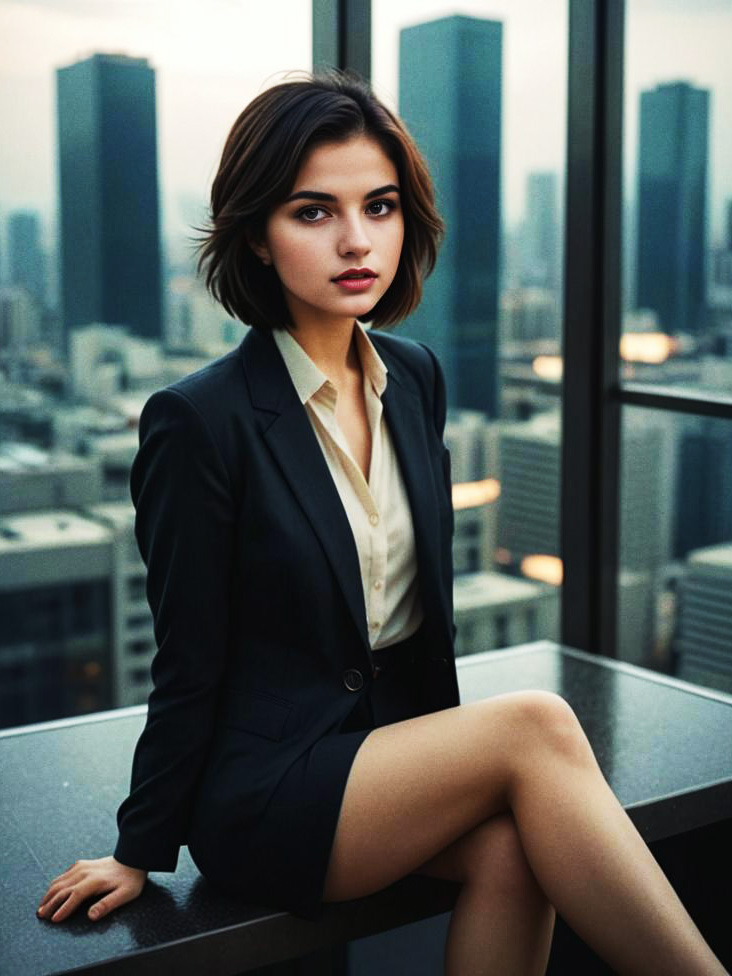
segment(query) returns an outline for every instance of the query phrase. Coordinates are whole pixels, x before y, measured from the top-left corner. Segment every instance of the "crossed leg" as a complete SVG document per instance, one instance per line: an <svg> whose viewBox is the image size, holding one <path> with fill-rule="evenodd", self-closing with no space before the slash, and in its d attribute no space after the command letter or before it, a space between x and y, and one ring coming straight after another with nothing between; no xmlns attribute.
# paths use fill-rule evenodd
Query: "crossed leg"
<svg viewBox="0 0 732 976"><path fill-rule="evenodd" d="M467 704L374 729L365 739L354 760L346 786L325 882L324 899L337 901L366 895L415 870L455 879L464 883L448 934L446 973L450 976L543 972L550 939L554 906L582 938L620 974L722 975L725 971L709 949L603 777L574 713L560 697L544 692L518 692Z"/></svg>

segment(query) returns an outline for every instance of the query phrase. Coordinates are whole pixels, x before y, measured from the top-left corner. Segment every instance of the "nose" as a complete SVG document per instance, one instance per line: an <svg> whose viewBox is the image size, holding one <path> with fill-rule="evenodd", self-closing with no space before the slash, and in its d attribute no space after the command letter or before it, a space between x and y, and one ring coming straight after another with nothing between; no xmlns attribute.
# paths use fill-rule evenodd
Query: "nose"
<svg viewBox="0 0 732 976"><path fill-rule="evenodd" d="M342 233L339 243L339 254L343 257L350 255L363 256L371 250L371 244L366 219L359 213L344 220Z"/></svg>

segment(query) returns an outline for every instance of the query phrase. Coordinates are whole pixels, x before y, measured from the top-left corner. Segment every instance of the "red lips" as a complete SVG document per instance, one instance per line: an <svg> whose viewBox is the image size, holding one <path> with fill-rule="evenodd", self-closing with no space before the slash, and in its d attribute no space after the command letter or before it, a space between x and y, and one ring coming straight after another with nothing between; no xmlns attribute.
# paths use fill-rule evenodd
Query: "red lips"
<svg viewBox="0 0 732 976"><path fill-rule="evenodd" d="M349 278L362 278L367 277L374 278L377 276L370 268L350 268L331 280L337 281Z"/></svg>

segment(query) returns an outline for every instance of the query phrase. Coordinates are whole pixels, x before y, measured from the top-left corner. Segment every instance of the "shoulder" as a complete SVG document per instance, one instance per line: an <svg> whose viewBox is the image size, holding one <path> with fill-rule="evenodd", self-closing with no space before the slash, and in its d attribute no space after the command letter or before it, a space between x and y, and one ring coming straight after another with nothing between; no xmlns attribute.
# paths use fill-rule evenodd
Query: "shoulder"
<svg viewBox="0 0 732 976"><path fill-rule="evenodd" d="M444 429L446 412L446 394L443 372L435 353L424 343L407 338L370 329L369 335L377 351L384 361L389 372L389 376L418 396L427 412L432 415L437 432L441 437Z"/></svg>
<svg viewBox="0 0 732 976"><path fill-rule="evenodd" d="M241 344L226 354L196 370L155 391L145 403L140 419L141 433L148 424L165 419L171 421L175 418L178 424L200 427L213 435L224 425L232 407L237 402L236 387L242 387Z"/></svg>
<svg viewBox="0 0 732 976"><path fill-rule="evenodd" d="M441 372L437 359L433 351L424 343L389 333L369 329L369 337L391 373L395 373L398 380L409 379L421 386L425 384L430 391L434 386L436 372Z"/></svg>

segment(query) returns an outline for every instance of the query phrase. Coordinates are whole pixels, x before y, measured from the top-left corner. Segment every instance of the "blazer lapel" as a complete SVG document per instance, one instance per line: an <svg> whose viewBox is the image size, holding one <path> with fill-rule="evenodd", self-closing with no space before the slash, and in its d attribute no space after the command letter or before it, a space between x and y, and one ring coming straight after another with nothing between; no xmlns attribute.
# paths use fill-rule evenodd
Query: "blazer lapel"
<svg viewBox="0 0 732 976"><path fill-rule="evenodd" d="M379 345L379 353L389 370L387 386L382 398L385 415L409 500L412 515L421 595L425 620L432 631L437 628L444 614L438 582L438 571L440 557L439 509L425 426L425 415L419 394L383 347Z"/></svg>
<svg viewBox="0 0 732 976"><path fill-rule="evenodd" d="M261 432L297 500L304 511L327 556L366 649L370 651L364 598L356 545L345 510L304 407L297 395L286 368L271 336L251 330L241 345L243 361L253 405L257 412Z"/></svg>

